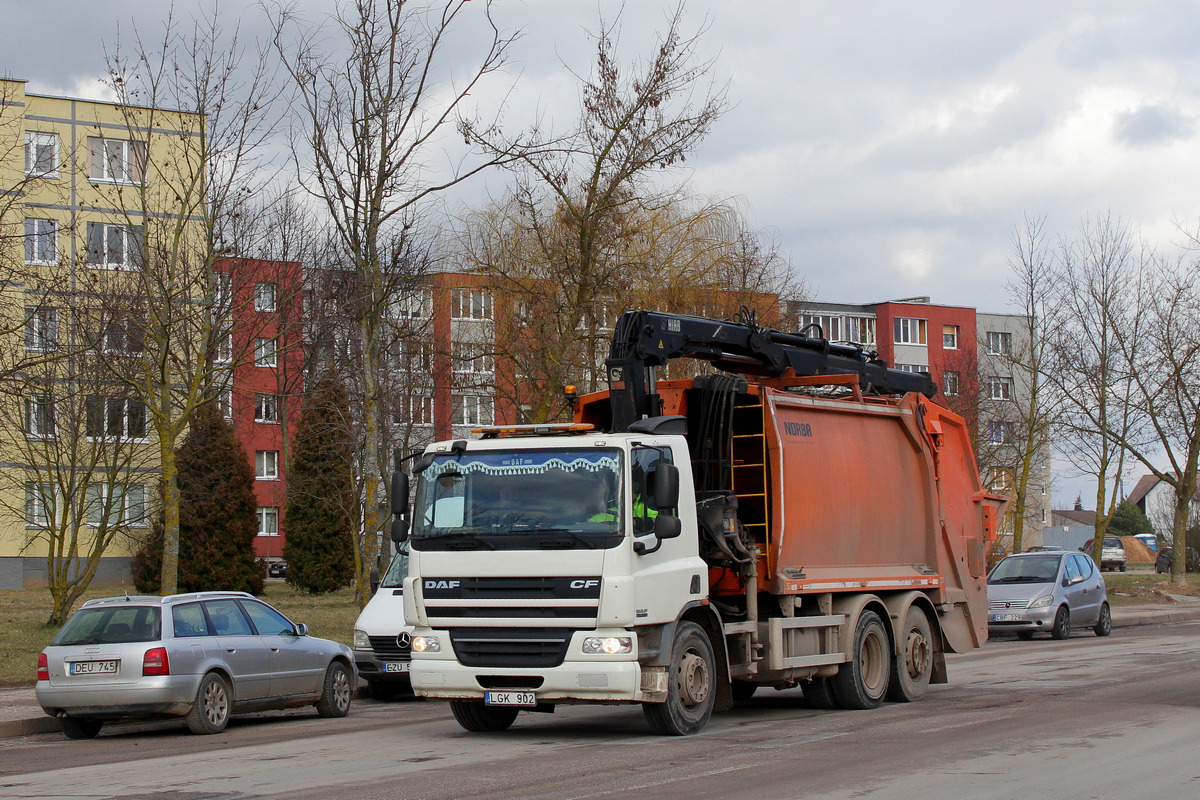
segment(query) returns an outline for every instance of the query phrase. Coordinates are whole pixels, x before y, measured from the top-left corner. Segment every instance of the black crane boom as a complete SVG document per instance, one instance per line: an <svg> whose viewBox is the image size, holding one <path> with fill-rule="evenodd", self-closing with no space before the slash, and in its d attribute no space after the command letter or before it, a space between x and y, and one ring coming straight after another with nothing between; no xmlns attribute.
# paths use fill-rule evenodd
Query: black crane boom
<svg viewBox="0 0 1200 800"><path fill-rule="evenodd" d="M619 317L614 330L607 366L614 430L623 430L636 420L659 414L659 399L655 391L654 367L666 365L672 359L689 357L707 361L723 371L766 377L780 377L792 370L796 376L857 375L863 392L878 394L901 394L915 391L933 397L938 389L928 375L889 368L886 363L857 345L835 343L797 333L788 333L756 325L753 315L745 310L737 322L650 311L626 311Z"/></svg>

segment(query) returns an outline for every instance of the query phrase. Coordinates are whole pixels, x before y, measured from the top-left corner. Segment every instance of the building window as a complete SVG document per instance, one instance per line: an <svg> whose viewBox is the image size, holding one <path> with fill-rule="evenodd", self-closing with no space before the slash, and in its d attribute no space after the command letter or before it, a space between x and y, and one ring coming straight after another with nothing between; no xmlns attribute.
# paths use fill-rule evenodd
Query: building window
<svg viewBox="0 0 1200 800"><path fill-rule="evenodd" d="M857 344L872 346L876 344L876 319L872 317L852 317L847 317L847 339Z"/></svg>
<svg viewBox="0 0 1200 800"><path fill-rule="evenodd" d="M59 137L56 133L25 132L25 172L28 177L59 178Z"/></svg>
<svg viewBox="0 0 1200 800"><path fill-rule="evenodd" d="M125 398L114 398L98 396L88 396L85 401L85 426L87 436L93 439L116 439L139 440L146 438L147 421L145 405L139 401Z"/></svg>
<svg viewBox="0 0 1200 800"><path fill-rule="evenodd" d="M216 337L216 346L214 356L214 362L217 364L228 364L232 362L233 356L233 340L231 330L224 330L218 329L213 333Z"/></svg>
<svg viewBox="0 0 1200 800"><path fill-rule="evenodd" d="M122 226L108 223L88 222L87 227L87 263L93 267L120 269L139 269L141 265L144 241L144 226Z"/></svg>
<svg viewBox="0 0 1200 800"><path fill-rule="evenodd" d="M946 371L943 375L943 389L945 396L949 397L958 396L960 391L960 373L956 371Z"/></svg>
<svg viewBox="0 0 1200 800"><path fill-rule="evenodd" d="M278 480L278 461L279 451L256 451L256 478L260 480Z"/></svg>
<svg viewBox="0 0 1200 800"><path fill-rule="evenodd" d="M1012 476L1010 472L1003 469L991 469L988 482L990 490L999 491L1006 491L1012 488Z"/></svg>
<svg viewBox="0 0 1200 800"><path fill-rule="evenodd" d="M57 248L57 224L54 220L29 218L24 221L25 262L31 264L56 264L58 259Z"/></svg>
<svg viewBox="0 0 1200 800"><path fill-rule="evenodd" d="M232 388L224 388L218 395L216 400L218 409L226 421L232 421L233 417L232 392Z"/></svg>
<svg viewBox="0 0 1200 800"><path fill-rule="evenodd" d="M999 332L989 331L986 335L986 342L987 354L994 355L1010 356L1012 353L1012 334L1007 332Z"/></svg>
<svg viewBox="0 0 1200 800"><path fill-rule="evenodd" d="M146 511L146 488L143 484L113 485L106 483L93 483L86 488L86 520L91 527L114 527L121 525L140 527L145 525Z"/></svg>
<svg viewBox="0 0 1200 800"><path fill-rule="evenodd" d="M929 367L924 365L902 364L895 364L896 369L907 372L917 374L929 374Z"/></svg>
<svg viewBox="0 0 1200 800"><path fill-rule="evenodd" d="M213 273L213 310L218 316L222 316L231 310L232 300L232 282L230 273Z"/></svg>
<svg viewBox="0 0 1200 800"><path fill-rule="evenodd" d="M55 437L55 405L53 399L47 395L35 395L25 399L25 412L26 432L27 438L49 439Z"/></svg>
<svg viewBox="0 0 1200 800"><path fill-rule="evenodd" d="M104 327L103 346L106 353L125 355L138 355L144 353L145 337L145 323L142 318L135 316L128 316L108 321Z"/></svg>
<svg viewBox="0 0 1200 800"><path fill-rule="evenodd" d="M452 343L453 369L458 372L491 374L494 369L493 357L489 354L480 352L481 345L457 341Z"/></svg>
<svg viewBox="0 0 1200 800"><path fill-rule="evenodd" d="M434 398L430 396L408 396L398 398L393 413L393 423L399 425L410 424L414 425L434 425Z"/></svg>
<svg viewBox="0 0 1200 800"><path fill-rule="evenodd" d="M401 370L428 374L432 373L432 349L427 342L410 339L397 339L394 348L396 367Z"/></svg>
<svg viewBox="0 0 1200 800"><path fill-rule="evenodd" d="M88 137L88 178L93 181L128 183L141 183L143 177L148 145L144 142L94 137Z"/></svg>
<svg viewBox="0 0 1200 800"><path fill-rule="evenodd" d="M54 504L55 492L53 483L27 482L25 486L25 528L47 528L54 517Z"/></svg>
<svg viewBox="0 0 1200 800"><path fill-rule="evenodd" d="M257 394L255 405L255 421L262 423L279 423L278 404L278 399L276 395L270 394Z"/></svg>
<svg viewBox="0 0 1200 800"><path fill-rule="evenodd" d="M1011 440L1012 436L1012 424L1007 422L992 422L990 428L989 439L991 443L998 444L1002 444Z"/></svg>
<svg viewBox="0 0 1200 800"><path fill-rule="evenodd" d="M268 282L255 283L254 302L255 310L259 312L273 312L277 310L277 284Z"/></svg>
<svg viewBox="0 0 1200 800"><path fill-rule="evenodd" d="M493 425L493 411L492 400L489 396L464 395L454 398L454 424L469 426L486 425Z"/></svg>
<svg viewBox="0 0 1200 800"><path fill-rule="evenodd" d="M25 312L25 347L27 351L42 352L52 352L57 350L58 320L56 309L44 307L26 307Z"/></svg>
<svg viewBox="0 0 1200 800"><path fill-rule="evenodd" d="M492 300L490 292L482 289L473 289L459 288L452 291L452 315L454 319L464 319L487 320L492 318Z"/></svg>
<svg viewBox="0 0 1200 800"><path fill-rule="evenodd" d="M959 338L959 326L955 325L943 325L943 337L942 348L948 350L957 350Z"/></svg>
<svg viewBox="0 0 1200 800"><path fill-rule="evenodd" d="M265 536L274 537L279 535L278 519L279 511L278 507L260 507L257 509L258 517L258 536Z"/></svg>
<svg viewBox="0 0 1200 800"><path fill-rule="evenodd" d="M927 319L896 317L894 321L894 343L901 344L927 345Z"/></svg>
<svg viewBox="0 0 1200 800"><path fill-rule="evenodd" d="M277 345L275 338L255 338L255 366L262 367L275 367L277 363L276 353Z"/></svg>
<svg viewBox="0 0 1200 800"><path fill-rule="evenodd" d="M807 335L814 335L832 341L843 341L842 326L842 320L841 316L825 315L803 315L801 319L802 331ZM808 328L813 325L820 327L820 333Z"/></svg>
<svg viewBox="0 0 1200 800"><path fill-rule="evenodd" d="M426 289L403 293L396 306L396 313L400 319L427 319L430 315L430 310L432 306L432 295Z"/></svg>
<svg viewBox="0 0 1200 800"><path fill-rule="evenodd" d="M1013 383L1011 378L1001 377L992 377L988 379L988 387L990 400L1005 401L1013 399Z"/></svg>

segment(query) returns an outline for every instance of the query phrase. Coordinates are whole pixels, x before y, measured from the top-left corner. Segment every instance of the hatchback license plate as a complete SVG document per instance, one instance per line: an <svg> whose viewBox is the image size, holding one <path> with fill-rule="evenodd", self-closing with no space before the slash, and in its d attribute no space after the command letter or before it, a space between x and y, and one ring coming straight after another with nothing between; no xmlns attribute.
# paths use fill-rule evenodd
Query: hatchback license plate
<svg viewBox="0 0 1200 800"><path fill-rule="evenodd" d="M993 614L990 621L997 622L1013 622L1022 620L1023 616L1019 614Z"/></svg>
<svg viewBox="0 0 1200 800"><path fill-rule="evenodd" d="M383 671L386 673L401 673L410 672L411 663L406 661L404 662L385 662L383 665Z"/></svg>
<svg viewBox="0 0 1200 800"><path fill-rule="evenodd" d="M112 660L70 662L68 666L70 675L113 674L118 672L119 660Z"/></svg>
<svg viewBox="0 0 1200 800"><path fill-rule="evenodd" d="M491 706L536 706L536 697L534 692L518 691L491 691L485 693L484 700L485 704Z"/></svg>

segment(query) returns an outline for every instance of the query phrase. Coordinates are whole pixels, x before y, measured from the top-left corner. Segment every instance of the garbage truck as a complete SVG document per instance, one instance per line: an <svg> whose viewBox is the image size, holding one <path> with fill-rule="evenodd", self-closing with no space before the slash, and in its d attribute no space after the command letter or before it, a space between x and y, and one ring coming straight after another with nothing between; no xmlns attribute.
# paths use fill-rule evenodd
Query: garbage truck
<svg viewBox="0 0 1200 800"><path fill-rule="evenodd" d="M927 374L895 370L859 345L826 341L818 328L794 334L760 326L748 311L731 321L647 311L627 311L618 319L606 365L609 389L572 398L572 423L480 427L472 437L434 443L392 480L393 540L408 542L410 561L403 592L405 621L412 626L411 688L419 696L448 699L456 721L468 731L503 731L523 712L552 712L560 704L640 704L653 731L684 736L702 731L713 712L726 710L763 688L800 690L807 704L824 708L870 709L885 701L913 702L947 678L945 655L977 648L986 640L985 555L1006 501L982 486L964 418L933 402L937 389ZM658 372L681 358L716 367L687 378L659 379Z"/></svg>

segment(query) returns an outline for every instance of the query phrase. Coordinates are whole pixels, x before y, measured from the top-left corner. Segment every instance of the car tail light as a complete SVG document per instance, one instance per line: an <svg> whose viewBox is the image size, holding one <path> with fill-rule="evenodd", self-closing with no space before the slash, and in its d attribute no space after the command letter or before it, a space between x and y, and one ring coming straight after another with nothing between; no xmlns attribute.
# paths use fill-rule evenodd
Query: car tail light
<svg viewBox="0 0 1200 800"><path fill-rule="evenodd" d="M143 661L143 668L142 672L143 676L170 675L170 670L169 661L166 649L162 647L158 647L146 651Z"/></svg>
<svg viewBox="0 0 1200 800"><path fill-rule="evenodd" d="M37 681L49 681L48 659L47 654L43 652L38 656L37 669Z"/></svg>

